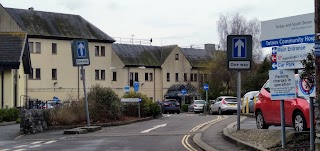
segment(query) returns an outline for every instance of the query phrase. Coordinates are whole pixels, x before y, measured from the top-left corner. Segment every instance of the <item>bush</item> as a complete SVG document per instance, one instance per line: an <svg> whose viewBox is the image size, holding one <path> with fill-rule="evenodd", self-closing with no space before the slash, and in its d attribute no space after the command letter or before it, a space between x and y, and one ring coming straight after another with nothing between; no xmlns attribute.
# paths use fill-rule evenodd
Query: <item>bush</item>
<svg viewBox="0 0 320 151"><path fill-rule="evenodd" d="M11 121L15 121L19 118L20 114L20 110L16 108L11 108L9 109L0 109L0 122L6 121L7 122Z"/></svg>
<svg viewBox="0 0 320 151"><path fill-rule="evenodd" d="M138 93L130 91L129 93L124 95L123 98L140 98L141 100L141 105L140 103L141 108L140 111L141 109L140 115L141 113L141 117L151 116L155 116L153 115L156 114L157 110L155 106L155 105L159 105L158 104L151 101L147 96L140 93ZM129 108L127 104L125 107L124 114L128 116L132 116L130 115L137 113L137 110L136 111L135 108L137 109L137 106L136 104L129 104L130 107ZM159 113L161 112L159 107Z"/></svg>
<svg viewBox="0 0 320 151"><path fill-rule="evenodd" d="M96 85L91 90L88 94L89 109L90 113L90 118L94 121L98 121L112 119L110 120L119 119L122 115L122 105L118 96L111 88L107 88Z"/></svg>
<svg viewBox="0 0 320 151"><path fill-rule="evenodd" d="M156 116L160 115L161 111L161 109L159 105L159 104L152 102L150 105L149 111L148 115L152 115L154 117L158 117Z"/></svg>
<svg viewBox="0 0 320 151"><path fill-rule="evenodd" d="M184 104L180 107L183 107L181 108L183 112L188 112L188 108L189 104Z"/></svg>

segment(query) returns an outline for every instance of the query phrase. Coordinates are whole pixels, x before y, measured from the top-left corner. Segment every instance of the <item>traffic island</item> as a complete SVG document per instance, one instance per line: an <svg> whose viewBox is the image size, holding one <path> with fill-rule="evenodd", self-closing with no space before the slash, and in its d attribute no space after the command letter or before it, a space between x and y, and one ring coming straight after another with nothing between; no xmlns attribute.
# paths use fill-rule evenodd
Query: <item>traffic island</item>
<svg viewBox="0 0 320 151"><path fill-rule="evenodd" d="M94 132L102 129L101 126L91 126L87 127L80 127L67 130L64 130L64 134L84 134L90 132Z"/></svg>
<svg viewBox="0 0 320 151"><path fill-rule="evenodd" d="M64 130L64 134L84 134L88 132L86 129L77 128L73 128L75 129Z"/></svg>

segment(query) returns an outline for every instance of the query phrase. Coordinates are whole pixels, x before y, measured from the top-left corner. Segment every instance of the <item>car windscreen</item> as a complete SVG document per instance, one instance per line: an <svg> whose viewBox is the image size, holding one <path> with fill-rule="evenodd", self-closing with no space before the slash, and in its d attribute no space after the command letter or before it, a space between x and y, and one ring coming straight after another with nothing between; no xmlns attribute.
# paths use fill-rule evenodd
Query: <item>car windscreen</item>
<svg viewBox="0 0 320 151"><path fill-rule="evenodd" d="M237 102L237 98L225 98L224 100L228 102Z"/></svg>
<svg viewBox="0 0 320 151"><path fill-rule="evenodd" d="M195 101L195 104L205 104L205 103L204 99L203 101Z"/></svg>

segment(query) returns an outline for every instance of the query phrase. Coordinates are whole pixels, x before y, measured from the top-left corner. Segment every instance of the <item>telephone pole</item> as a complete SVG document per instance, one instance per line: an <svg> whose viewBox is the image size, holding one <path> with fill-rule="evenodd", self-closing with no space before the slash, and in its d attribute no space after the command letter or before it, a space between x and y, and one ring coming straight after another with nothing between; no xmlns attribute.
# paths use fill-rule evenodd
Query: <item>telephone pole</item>
<svg viewBox="0 0 320 151"><path fill-rule="evenodd" d="M317 51L319 51L318 45L317 43L320 42L319 40L320 32L320 27L319 25L320 21L320 17L319 13L320 9L320 2L319 0L315 0L315 14L314 12L315 20L315 45L316 47L315 52L315 56L316 74L316 96L314 109L317 110L316 108L320 109L319 108L319 101L320 87L320 55L318 55ZM316 121L316 127L315 129L317 134L320 134L318 127L320 127L319 121L320 122L319 116L319 112L313 112L317 115L315 115ZM316 134L315 136L315 150L320 150L320 136L319 138ZM310 150L314 149L314 148L311 147ZM312 103L314 102L309 102Z"/></svg>

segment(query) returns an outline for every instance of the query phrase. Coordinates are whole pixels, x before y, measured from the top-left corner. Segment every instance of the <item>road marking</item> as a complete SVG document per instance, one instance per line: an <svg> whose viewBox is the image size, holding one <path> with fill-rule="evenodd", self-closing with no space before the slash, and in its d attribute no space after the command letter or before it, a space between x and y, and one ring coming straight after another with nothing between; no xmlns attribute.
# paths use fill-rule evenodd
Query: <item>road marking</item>
<svg viewBox="0 0 320 151"><path fill-rule="evenodd" d="M139 132L142 133L147 133L153 130L161 127L164 127L168 124L160 124L162 125L153 126L155 127Z"/></svg>
<svg viewBox="0 0 320 151"><path fill-rule="evenodd" d="M12 150L15 151L23 151L27 149L15 149L17 150Z"/></svg>
<svg viewBox="0 0 320 151"><path fill-rule="evenodd" d="M56 140L52 140L54 141L50 141L43 143L46 144L50 144L56 142Z"/></svg>
<svg viewBox="0 0 320 151"><path fill-rule="evenodd" d="M0 151L9 151L11 149L0 149Z"/></svg>
<svg viewBox="0 0 320 151"><path fill-rule="evenodd" d="M13 147L14 148L21 148L29 146L27 145L21 145Z"/></svg>
<svg viewBox="0 0 320 151"><path fill-rule="evenodd" d="M31 143L33 145L38 144L44 142L42 141L38 141Z"/></svg>
<svg viewBox="0 0 320 151"><path fill-rule="evenodd" d="M41 144L37 144L37 145L30 146L29 148L34 148L42 146Z"/></svg>
<svg viewBox="0 0 320 151"><path fill-rule="evenodd" d="M167 115L167 117L170 117L172 115Z"/></svg>
<svg viewBox="0 0 320 151"><path fill-rule="evenodd" d="M189 139L190 135L184 135L184 136L181 142L184 147L189 151L198 151L192 147L188 142L188 137Z"/></svg>
<svg viewBox="0 0 320 151"><path fill-rule="evenodd" d="M217 116L217 119L214 119L210 121L208 121L204 123L198 125L192 129L191 128L190 132L194 132L197 131L197 130L205 125L218 121L222 120L222 117L221 116Z"/></svg>

